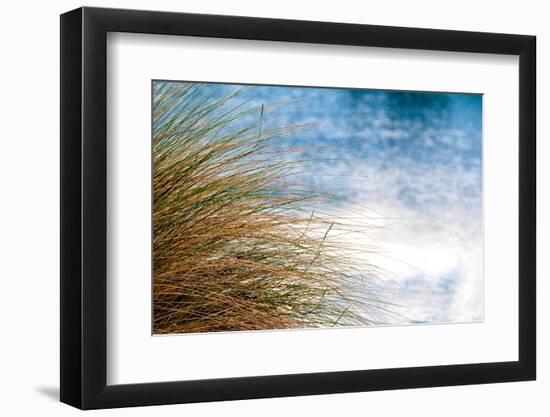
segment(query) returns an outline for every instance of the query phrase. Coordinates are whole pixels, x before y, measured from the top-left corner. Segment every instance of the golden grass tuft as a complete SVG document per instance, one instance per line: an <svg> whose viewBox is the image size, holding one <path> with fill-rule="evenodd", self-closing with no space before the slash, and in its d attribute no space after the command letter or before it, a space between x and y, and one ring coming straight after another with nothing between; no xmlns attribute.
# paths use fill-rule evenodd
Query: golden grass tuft
<svg viewBox="0 0 550 417"><path fill-rule="evenodd" d="M153 186L154 194L153 217L153 298L154 334L368 325L374 323L385 307L375 295L371 266L351 256L348 246L334 231L340 227L337 219L316 214L311 208L331 198L326 194L309 190L294 181L301 162L273 145L283 137L299 134L300 126L264 130L265 106L253 107L241 98L241 89L222 97L213 96L202 84L153 82Z"/></svg>

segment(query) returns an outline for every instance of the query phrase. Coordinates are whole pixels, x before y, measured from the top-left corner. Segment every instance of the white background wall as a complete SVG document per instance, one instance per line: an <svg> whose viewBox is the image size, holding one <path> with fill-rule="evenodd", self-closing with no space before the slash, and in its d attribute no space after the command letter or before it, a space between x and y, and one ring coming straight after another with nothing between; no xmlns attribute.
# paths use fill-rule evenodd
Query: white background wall
<svg viewBox="0 0 550 417"><path fill-rule="evenodd" d="M0 182L2 192L0 223L0 319L2 334L0 345L0 409L3 415L75 415L78 411L57 402L58 391L59 229L59 14L82 5L79 1L62 0L55 3L34 1L6 2L2 6L0 66L2 84L0 106L1 123ZM549 124L543 119L550 88L543 72L548 73L550 54L550 28L544 1L470 1L450 2L419 0L364 2L350 0L322 1L281 0L265 2L256 0L204 0L188 2L163 0L89 1L85 5L316 20L531 34L538 36L539 240L538 328L539 334L539 361L537 382L291 398L99 411L93 415L161 416L186 414L195 416L234 415L307 415L328 416L351 414L430 416L523 415L546 416L550 408L547 398L550 387L550 363L545 354L549 349L550 329L546 321L550 316L549 304L544 302L550 295L550 285L544 280L550 272L550 223L539 214L550 211L550 190L542 190L550 175L550 147L542 140L549 132Z"/></svg>

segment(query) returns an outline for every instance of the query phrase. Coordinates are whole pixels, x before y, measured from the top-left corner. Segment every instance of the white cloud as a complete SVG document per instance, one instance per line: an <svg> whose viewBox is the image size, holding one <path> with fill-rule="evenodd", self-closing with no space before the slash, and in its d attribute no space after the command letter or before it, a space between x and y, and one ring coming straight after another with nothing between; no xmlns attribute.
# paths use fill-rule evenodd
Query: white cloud
<svg viewBox="0 0 550 417"><path fill-rule="evenodd" d="M397 169L391 170L365 169L376 186L372 188L361 186L362 194L347 205L338 207L339 216L357 218L357 213L362 213L367 224L378 227L368 230L368 238L360 233L345 235L355 247L376 248L376 253L366 249L361 258L384 270L384 287L381 295L400 306L393 309L407 319L391 318L391 322L418 322L441 323L483 321L483 251L480 194L461 199L457 193L456 186L447 182L456 181L466 185L469 181L467 173L446 172L445 167L436 167L412 178L409 172ZM414 194L418 197L427 196L428 204L404 204L396 195L403 186L403 177L410 178L405 182L414 183Z"/></svg>

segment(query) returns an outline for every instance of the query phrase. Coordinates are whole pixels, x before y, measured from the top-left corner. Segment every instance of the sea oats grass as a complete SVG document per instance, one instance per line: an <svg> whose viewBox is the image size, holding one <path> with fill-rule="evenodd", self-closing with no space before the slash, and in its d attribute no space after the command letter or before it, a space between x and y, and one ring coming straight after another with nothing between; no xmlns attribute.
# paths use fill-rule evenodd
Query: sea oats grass
<svg viewBox="0 0 550 417"><path fill-rule="evenodd" d="M376 268L352 255L354 251L369 251L368 247L354 248L344 239L342 231L358 232L335 216L317 213L312 207L324 207L331 196L319 190L310 190L295 179L303 167L294 149L275 146L283 138L299 135L304 126L265 127L269 108L252 105L244 98L250 92L240 88L222 96L216 95L203 84L154 82L153 91L153 330L155 334L355 326L374 324L388 308L377 295Z"/></svg>

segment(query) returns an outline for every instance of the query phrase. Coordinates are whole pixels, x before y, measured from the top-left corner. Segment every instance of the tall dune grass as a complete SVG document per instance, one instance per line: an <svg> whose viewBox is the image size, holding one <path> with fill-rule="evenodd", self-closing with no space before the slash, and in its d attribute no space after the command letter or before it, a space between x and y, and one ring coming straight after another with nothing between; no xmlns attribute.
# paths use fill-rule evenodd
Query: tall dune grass
<svg viewBox="0 0 550 417"><path fill-rule="evenodd" d="M153 185L154 195L153 218L153 298L154 334L368 325L374 323L386 307L376 295L372 266L351 256L349 245L334 231L342 227L337 218L317 214L310 207L322 206L330 196L322 192L309 190L296 182L296 174L303 168L298 158L274 144L282 138L299 134L301 126L265 129L268 109L253 106L244 99L240 89L219 98L202 84L153 82Z"/></svg>

